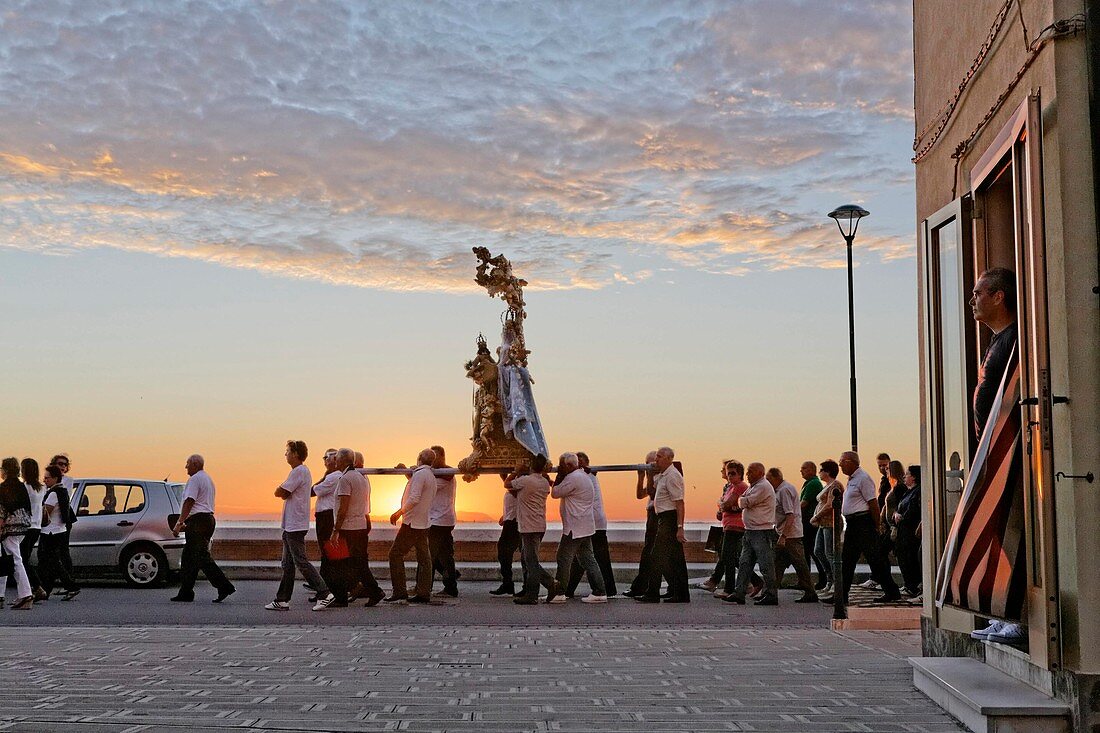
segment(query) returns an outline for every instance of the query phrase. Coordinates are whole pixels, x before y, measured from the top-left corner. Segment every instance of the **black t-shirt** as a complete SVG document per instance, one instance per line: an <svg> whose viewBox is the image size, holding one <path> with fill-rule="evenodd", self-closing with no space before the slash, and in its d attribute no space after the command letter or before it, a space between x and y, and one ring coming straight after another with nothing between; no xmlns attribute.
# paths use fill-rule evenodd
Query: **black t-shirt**
<svg viewBox="0 0 1100 733"><path fill-rule="evenodd" d="M974 431L979 438L984 429L997 392L1004 375L1017 340L1017 328L1015 322L993 336L979 370L978 381L973 398Z"/></svg>

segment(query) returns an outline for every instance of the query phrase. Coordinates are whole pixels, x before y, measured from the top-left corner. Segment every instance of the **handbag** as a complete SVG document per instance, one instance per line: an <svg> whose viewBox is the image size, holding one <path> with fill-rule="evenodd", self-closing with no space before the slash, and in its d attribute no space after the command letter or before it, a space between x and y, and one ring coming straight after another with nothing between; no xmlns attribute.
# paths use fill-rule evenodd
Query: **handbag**
<svg viewBox="0 0 1100 733"><path fill-rule="evenodd" d="M331 538L324 544L324 550L326 558L331 561L338 561L350 559L350 551L346 542L343 536L338 535L335 539Z"/></svg>
<svg viewBox="0 0 1100 733"><path fill-rule="evenodd" d="M724 531L722 527L718 526L711 526L709 530L706 542L705 541L704 551L709 553L716 554L720 552Z"/></svg>

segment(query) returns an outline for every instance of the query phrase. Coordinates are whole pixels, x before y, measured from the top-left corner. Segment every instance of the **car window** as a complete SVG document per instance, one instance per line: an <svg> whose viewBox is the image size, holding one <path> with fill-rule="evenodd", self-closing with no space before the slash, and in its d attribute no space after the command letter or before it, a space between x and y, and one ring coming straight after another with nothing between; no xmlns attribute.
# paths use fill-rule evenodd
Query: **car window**
<svg viewBox="0 0 1100 733"><path fill-rule="evenodd" d="M86 483L79 504L77 512L79 516L95 515L108 515L122 513L133 513L143 511L145 507L145 497L143 487L135 484L91 483Z"/></svg>

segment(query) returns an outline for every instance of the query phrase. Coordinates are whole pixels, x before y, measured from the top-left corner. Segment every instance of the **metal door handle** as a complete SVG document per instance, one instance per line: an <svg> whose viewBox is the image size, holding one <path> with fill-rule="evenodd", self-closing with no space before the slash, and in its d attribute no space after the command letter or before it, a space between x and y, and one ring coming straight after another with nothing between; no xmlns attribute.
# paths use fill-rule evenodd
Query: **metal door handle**
<svg viewBox="0 0 1100 733"><path fill-rule="evenodd" d="M124 520L117 523L117 526L123 527L128 526L133 526L133 522L125 520Z"/></svg>

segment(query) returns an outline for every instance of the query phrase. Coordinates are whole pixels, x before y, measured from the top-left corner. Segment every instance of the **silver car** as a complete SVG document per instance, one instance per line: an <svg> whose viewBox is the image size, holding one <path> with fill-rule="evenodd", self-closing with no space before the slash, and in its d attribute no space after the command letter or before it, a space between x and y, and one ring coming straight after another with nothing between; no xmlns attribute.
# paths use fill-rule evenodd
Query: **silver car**
<svg viewBox="0 0 1100 733"><path fill-rule="evenodd" d="M166 584L170 572L179 570L184 542L184 538L172 536L172 528L179 516L182 485L151 480L104 478L76 478L71 493L71 502L77 516L70 535L70 551L74 568L81 571L119 570L130 585L137 587L151 587Z"/></svg>

